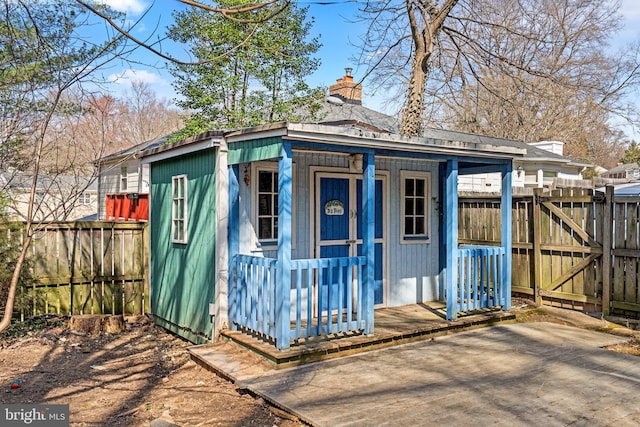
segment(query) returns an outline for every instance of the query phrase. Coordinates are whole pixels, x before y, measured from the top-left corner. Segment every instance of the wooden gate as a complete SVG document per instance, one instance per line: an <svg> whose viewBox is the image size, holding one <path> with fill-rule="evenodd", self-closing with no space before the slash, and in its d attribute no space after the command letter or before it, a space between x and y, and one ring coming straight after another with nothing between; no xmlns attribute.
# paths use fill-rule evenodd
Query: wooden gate
<svg viewBox="0 0 640 427"><path fill-rule="evenodd" d="M533 213L533 233L534 295L537 302L541 303L545 300L591 311L601 311L603 302L603 245L604 205L604 197L599 197L590 189L570 189L558 189L544 195L541 189L536 189L534 194Z"/></svg>
<svg viewBox="0 0 640 427"><path fill-rule="evenodd" d="M513 196L513 211L512 293L533 297L540 304L556 305L591 312L613 313L640 317L640 196L615 196L613 186L608 186L605 193L588 189L564 188L545 192L536 188L534 195ZM498 245L500 241L500 202L497 197L460 197L460 215L459 242L463 244Z"/></svg>

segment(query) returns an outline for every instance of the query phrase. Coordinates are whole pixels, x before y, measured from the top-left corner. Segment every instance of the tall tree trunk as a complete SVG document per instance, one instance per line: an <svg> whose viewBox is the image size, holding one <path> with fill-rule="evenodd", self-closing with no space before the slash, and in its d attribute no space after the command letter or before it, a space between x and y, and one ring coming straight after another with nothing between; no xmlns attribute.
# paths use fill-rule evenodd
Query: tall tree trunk
<svg viewBox="0 0 640 427"><path fill-rule="evenodd" d="M50 109L47 113L38 137L33 154L33 165L31 186L27 209L27 215L25 229L25 237L22 243L22 247L13 272L4 313L0 326L0 333L10 325L14 307L16 291L21 273L32 238L33 234L35 214L34 214L36 190L39 178L39 173L41 165L46 133L56 108L60 101L63 90L59 89L54 98Z"/></svg>
<svg viewBox="0 0 640 427"><path fill-rule="evenodd" d="M429 71L429 62L435 47L437 37L443 26L445 19L459 0L446 0L440 9L430 1L426 0L406 0L406 5L413 42L413 69L408 89L406 105L403 110L400 131L405 136L418 136L422 134L422 117L424 110L424 93ZM415 16L417 12L421 15L419 19Z"/></svg>
<svg viewBox="0 0 640 427"><path fill-rule="evenodd" d="M25 239L22 244L22 248L13 271L5 307L5 311L1 322L0 323L0 333L10 325L15 303L15 296L21 272L31 240L31 233L28 231Z"/></svg>
<svg viewBox="0 0 640 427"><path fill-rule="evenodd" d="M422 117L424 109L424 97L425 85L428 74L422 69L421 62L417 62L417 57L414 62L411 79L409 84L406 104L402 114L402 120L400 130L401 134L408 136L420 136L422 133Z"/></svg>

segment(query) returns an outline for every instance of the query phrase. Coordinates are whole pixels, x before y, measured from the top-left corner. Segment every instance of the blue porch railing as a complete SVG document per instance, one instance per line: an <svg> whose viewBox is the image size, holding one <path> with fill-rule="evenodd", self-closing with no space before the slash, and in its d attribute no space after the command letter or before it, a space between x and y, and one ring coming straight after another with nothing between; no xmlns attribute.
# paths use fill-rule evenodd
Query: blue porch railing
<svg viewBox="0 0 640 427"><path fill-rule="evenodd" d="M282 307L282 299L276 293L276 276L277 260L247 255L236 255L232 261L233 270L230 275L230 283L236 296L235 307L231 307L231 320L235 326L253 331L277 342L276 324L279 320L278 316L286 316L285 322L291 325L289 337L282 338L292 340L330 334L359 332L365 329L367 316L362 289L366 257L347 257L291 260L291 290L290 307Z"/></svg>
<svg viewBox="0 0 640 427"><path fill-rule="evenodd" d="M453 297L457 305L457 311L467 311L477 309L504 306L509 295L505 286L505 281L503 275L503 270L505 251L503 247L466 245L461 245L458 251L458 279L456 289L456 293Z"/></svg>

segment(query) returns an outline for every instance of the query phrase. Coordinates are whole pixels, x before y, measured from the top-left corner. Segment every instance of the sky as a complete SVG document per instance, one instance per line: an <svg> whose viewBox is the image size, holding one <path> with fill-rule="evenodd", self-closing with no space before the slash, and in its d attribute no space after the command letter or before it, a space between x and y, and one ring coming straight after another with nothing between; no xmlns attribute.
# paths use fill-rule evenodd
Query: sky
<svg viewBox="0 0 640 427"><path fill-rule="evenodd" d="M322 46L317 55L321 60L321 66L307 81L312 86L323 86L327 87L343 76L345 67L352 67L355 80L362 78L365 70L359 69L349 60L358 53L353 44L364 31L365 27L352 21L357 9L357 0L311 1L298 1L300 6L309 6L308 16L316 19L310 34L319 37ZM142 63L156 64L156 68L137 64L127 67L114 68L109 71L108 77L113 83L110 88L116 95L123 93L133 79L147 82L160 98L174 99L176 95L171 85L171 74L163 67L165 61L160 60L151 53L139 48L136 57ZM187 7L176 0L111 0L100 0L115 9L125 13L129 20L138 20L148 10L135 29L134 35L143 39L154 32L163 33L166 27L172 23L172 11L183 10ZM640 0L620 0L621 6L620 12L624 19L624 27L614 41L614 45L621 47L635 40L640 40ZM365 80L364 88L363 105L384 112L393 113L385 110L385 94L368 92ZM182 59L187 58L183 47L165 42L162 49ZM625 130L638 141L640 134L637 129ZM632 100L640 109L640 92Z"/></svg>

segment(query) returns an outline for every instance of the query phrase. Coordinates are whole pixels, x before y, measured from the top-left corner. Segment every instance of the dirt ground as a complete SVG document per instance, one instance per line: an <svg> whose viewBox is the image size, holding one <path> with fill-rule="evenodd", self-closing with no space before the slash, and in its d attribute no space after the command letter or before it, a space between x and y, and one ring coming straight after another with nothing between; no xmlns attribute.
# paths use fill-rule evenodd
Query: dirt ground
<svg viewBox="0 0 640 427"><path fill-rule="evenodd" d="M302 424L264 402L249 395L241 395L233 384L202 368L189 359L186 349L191 344L155 325L146 317L131 318L124 333L92 336L68 330L68 317L47 315L33 318L0 334L0 403L70 404L71 426L149 426L152 421L160 419L183 426L272 426L293 427ZM631 338L625 345L612 346L611 350L640 355L640 339L627 329L583 315L536 306L525 300L514 300L513 309L519 322L550 321L576 326L624 333ZM18 383L18 388L12 388L12 383Z"/></svg>
<svg viewBox="0 0 640 427"><path fill-rule="evenodd" d="M159 418L182 426L274 426L289 427L302 425L296 421L278 417L262 400L238 393L235 386L190 361L186 348L191 344L153 324L146 318L142 317L128 324L125 332L113 335L86 336L67 329L68 318L60 316L39 316L0 334L0 403L69 404L71 426L149 426L152 421ZM13 382L19 382L19 388L11 388Z"/></svg>

